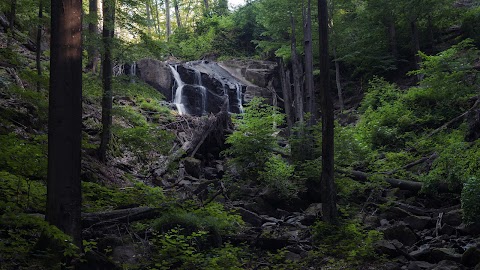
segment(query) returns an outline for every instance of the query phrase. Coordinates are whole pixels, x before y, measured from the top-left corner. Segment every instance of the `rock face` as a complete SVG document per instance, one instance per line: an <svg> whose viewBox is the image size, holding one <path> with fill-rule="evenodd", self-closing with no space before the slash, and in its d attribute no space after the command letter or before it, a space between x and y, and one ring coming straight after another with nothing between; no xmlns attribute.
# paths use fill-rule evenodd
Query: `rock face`
<svg viewBox="0 0 480 270"><path fill-rule="evenodd" d="M170 64L156 60L144 59L136 63L136 73L139 78L155 88L165 96L167 100L175 104L180 114L189 114L199 116L219 112L226 101L228 111L234 113L243 113L243 103L249 102L255 96L263 97L273 105L274 92L282 93L277 80L273 79L277 76L276 63L267 61L247 60L232 60L220 63L208 61L195 61L184 63Z"/></svg>
<svg viewBox="0 0 480 270"><path fill-rule="evenodd" d="M156 89L160 92L165 96L167 100L172 100L172 94L173 78L169 67L166 63L157 60L149 59L141 59L136 64L136 73L139 78L147 83Z"/></svg>

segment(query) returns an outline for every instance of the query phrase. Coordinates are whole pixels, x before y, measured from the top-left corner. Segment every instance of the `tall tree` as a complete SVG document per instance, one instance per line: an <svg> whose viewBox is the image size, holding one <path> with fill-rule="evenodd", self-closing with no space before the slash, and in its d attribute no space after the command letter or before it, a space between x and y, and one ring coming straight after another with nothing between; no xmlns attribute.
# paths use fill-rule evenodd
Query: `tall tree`
<svg viewBox="0 0 480 270"><path fill-rule="evenodd" d="M165 0L165 5L166 19L167 37L167 41L170 37L171 33L171 24L170 7L170 0Z"/></svg>
<svg viewBox="0 0 480 270"><path fill-rule="evenodd" d="M80 179L81 157L82 98L82 0L51 0L51 40L49 112L48 127L48 175L46 220L68 234L72 236L75 244L81 246L81 183Z"/></svg>
<svg viewBox="0 0 480 270"><path fill-rule="evenodd" d="M322 122L322 162L321 185L321 195L323 203L323 218L325 222L336 223L338 215L336 204L336 190L334 180L334 120L333 103L330 91L329 64L328 39L328 17L327 0L318 0L319 35L320 43L320 92L321 100Z"/></svg>
<svg viewBox="0 0 480 270"><path fill-rule="evenodd" d="M9 24L9 34L7 38L7 48L10 48L12 41L13 43L14 35L14 27L15 23L16 13L17 0L11 0L10 5Z"/></svg>
<svg viewBox="0 0 480 270"><path fill-rule="evenodd" d="M41 87L40 78L42 74L41 63L41 48L42 28L43 8L43 0L39 0L38 20L39 20L38 24L37 25L36 48L36 62L37 74L39 79L37 81L37 91L41 91Z"/></svg>
<svg viewBox="0 0 480 270"><path fill-rule="evenodd" d="M99 59L98 44L96 44L97 37L99 33L98 28L98 0L89 0L88 29L88 42L87 49L88 61L86 66L86 70L93 72L91 73L96 73L96 69Z"/></svg>
<svg viewBox="0 0 480 270"><path fill-rule="evenodd" d="M306 111L311 114L308 124L310 126L315 124L316 117L314 89L313 70L313 52L312 39L311 0L308 0L307 7L303 10L304 26L304 43L305 65L305 82L306 102L307 106Z"/></svg>
<svg viewBox="0 0 480 270"><path fill-rule="evenodd" d="M104 54L102 64L102 81L103 85L102 108L102 124L101 143L99 149L99 159L104 162L106 161L107 151L111 138L112 112L112 46L114 34L115 18L115 0L103 0L103 17L104 19L102 36L104 47Z"/></svg>
<svg viewBox="0 0 480 270"><path fill-rule="evenodd" d="M177 23L177 27L179 28L183 27L182 26L180 11L179 4L179 0L174 0L174 6L176 18Z"/></svg>

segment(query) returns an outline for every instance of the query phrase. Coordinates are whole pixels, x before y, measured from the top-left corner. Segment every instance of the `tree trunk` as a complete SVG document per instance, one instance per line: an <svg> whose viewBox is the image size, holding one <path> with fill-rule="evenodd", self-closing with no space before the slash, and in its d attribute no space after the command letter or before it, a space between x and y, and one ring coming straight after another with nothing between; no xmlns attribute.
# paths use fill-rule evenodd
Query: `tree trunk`
<svg viewBox="0 0 480 270"><path fill-rule="evenodd" d="M175 16L176 14L177 27L180 28L182 27L181 17L180 14L179 5L178 1L180 0L174 0Z"/></svg>
<svg viewBox="0 0 480 270"><path fill-rule="evenodd" d="M160 29L160 20L159 15L160 17L159 12L160 14L159 9L159 5L157 0L155 0L155 8L156 18L155 22L156 20L155 26L156 32L159 36L161 32Z"/></svg>
<svg viewBox="0 0 480 270"><path fill-rule="evenodd" d="M112 44L114 35L115 15L115 0L103 0L103 9L104 19L102 36L104 45L104 55L102 63L102 81L103 85L102 108L102 124L101 143L99 149L99 158L102 162L106 161L108 145L109 145L111 138L112 112L112 87L111 83L112 79Z"/></svg>
<svg viewBox="0 0 480 270"><path fill-rule="evenodd" d="M294 101L295 111L295 121L300 123L304 123L303 113L304 115L303 92L301 78L303 73L302 69L298 55L296 45L296 36L295 23L293 15L291 15L291 27L292 25L291 42L292 66L294 89L294 97L295 103Z"/></svg>
<svg viewBox="0 0 480 270"><path fill-rule="evenodd" d="M390 47L391 52L394 58L397 59L398 57L398 48L396 38L396 30L395 21L393 20L391 20L389 24L388 30Z"/></svg>
<svg viewBox="0 0 480 270"><path fill-rule="evenodd" d="M209 4L208 0L203 0L204 4L205 14L208 14L209 12Z"/></svg>
<svg viewBox="0 0 480 270"><path fill-rule="evenodd" d="M416 19L415 19L410 22L412 38L412 49L414 54L415 68L418 69L420 68L421 60L421 58L419 54L420 48L419 34L418 31L417 23ZM422 79L422 75L418 75L418 80Z"/></svg>
<svg viewBox="0 0 480 270"><path fill-rule="evenodd" d="M37 86L37 91L41 91L41 86L40 79L42 74L41 63L41 51L42 53L41 46L42 31L43 5L43 0L39 0L39 5L38 16L39 22L37 26L36 47L36 65L38 78L36 88Z"/></svg>
<svg viewBox="0 0 480 270"><path fill-rule="evenodd" d="M17 0L11 0L9 23L9 30L10 32L7 38L7 48L10 48L12 43L14 39L14 28L15 23L16 11Z"/></svg>
<svg viewBox="0 0 480 270"><path fill-rule="evenodd" d="M278 58L279 74L281 80L282 94L283 92L284 107L288 129L288 135L289 135L293 127L293 119L292 106L292 102L290 79L285 70L284 65L282 58Z"/></svg>
<svg viewBox="0 0 480 270"><path fill-rule="evenodd" d="M80 174L81 162L82 102L82 0L51 0L51 40L49 112L48 127L48 174L46 219L50 224L54 225L72 237L76 245L81 246L81 187Z"/></svg>
<svg viewBox="0 0 480 270"><path fill-rule="evenodd" d="M342 91L341 81L340 68L338 58L337 60L336 48L333 49L333 50L335 66L336 81L337 93L339 101L340 109L343 113L344 107L344 103Z"/></svg>
<svg viewBox="0 0 480 270"><path fill-rule="evenodd" d="M165 0L166 24L167 36L167 40L169 40L171 33L171 25L170 8L170 0Z"/></svg>
<svg viewBox="0 0 480 270"><path fill-rule="evenodd" d="M147 25L147 28L149 33L151 32L152 20L152 16L150 6L150 2L148 1L147 0L145 4L146 6Z"/></svg>
<svg viewBox="0 0 480 270"><path fill-rule="evenodd" d="M87 49L88 61L86 66L86 70L91 72L95 74L99 58L99 53L97 49L98 45L95 41L97 40L98 32L98 0L89 0L89 13L88 18L89 16L88 33L88 45Z"/></svg>
<svg viewBox="0 0 480 270"><path fill-rule="evenodd" d="M313 126L316 122L316 116L314 87L313 70L313 50L312 45L311 8L311 0L308 0L306 11L306 13L304 9L304 39L305 61L305 88L307 104L307 108L306 112L310 113L310 116L308 124L309 126Z"/></svg>
<svg viewBox="0 0 480 270"><path fill-rule="evenodd" d="M321 194L323 205L323 220L330 223L336 223L338 215L336 204L336 190L334 180L334 123L333 104L330 92L329 65L328 44L328 19L327 0L318 0L319 35L320 45L320 88L321 100L322 122L322 162L321 185Z"/></svg>

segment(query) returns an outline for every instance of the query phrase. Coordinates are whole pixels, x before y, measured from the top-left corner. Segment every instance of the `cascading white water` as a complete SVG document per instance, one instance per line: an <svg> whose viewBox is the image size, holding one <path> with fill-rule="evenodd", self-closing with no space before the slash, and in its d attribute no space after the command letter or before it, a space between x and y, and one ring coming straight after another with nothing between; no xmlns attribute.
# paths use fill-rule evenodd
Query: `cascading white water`
<svg viewBox="0 0 480 270"><path fill-rule="evenodd" d="M182 80L177 70L177 66L173 67L174 66L169 65L170 68L174 77L176 84L177 87L174 94L174 103L176 107L179 114L183 115L187 113L186 109L183 103L182 102L182 94L185 84Z"/></svg>
<svg viewBox="0 0 480 270"><path fill-rule="evenodd" d="M136 69L137 65L136 62L133 62L131 66L130 71L131 83L135 83L135 79L134 79L136 75Z"/></svg>
<svg viewBox="0 0 480 270"><path fill-rule="evenodd" d="M236 95L239 109L239 113L244 113L244 109L242 103L242 87L239 83L235 83L236 91Z"/></svg>
<svg viewBox="0 0 480 270"><path fill-rule="evenodd" d="M200 91L202 99L202 115L203 115L207 114L206 110L207 106L207 91L206 87L203 86L202 81L201 75L200 71L196 70L195 71L195 83L198 89L200 89Z"/></svg>

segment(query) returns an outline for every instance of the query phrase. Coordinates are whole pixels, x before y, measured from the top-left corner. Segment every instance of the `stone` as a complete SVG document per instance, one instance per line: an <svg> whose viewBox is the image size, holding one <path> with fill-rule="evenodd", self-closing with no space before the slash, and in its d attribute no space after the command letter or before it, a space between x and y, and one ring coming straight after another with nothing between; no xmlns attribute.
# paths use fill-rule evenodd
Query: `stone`
<svg viewBox="0 0 480 270"><path fill-rule="evenodd" d="M427 261L431 253L431 249L429 245L424 245L420 247L420 248L409 253L410 256L417 260L422 261Z"/></svg>
<svg viewBox="0 0 480 270"><path fill-rule="evenodd" d="M431 268L431 270L462 270L465 268L453 261L445 260L443 260L439 262L435 267Z"/></svg>
<svg viewBox="0 0 480 270"><path fill-rule="evenodd" d="M398 207L394 206L389 208L380 216L388 220L402 220L407 217L408 217L413 215L409 212Z"/></svg>
<svg viewBox="0 0 480 270"><path fill-rule="evenodd" d="M170 68L165 62L160 61L152 59L142 59L137 62L137 76L142 80L153 87L158 91L164 95L167 100L172 100L172 93L173 79Z"/></svg>
<svg viewBox="0 0 480 270"><path fill-rule="evenodd" d="M432 219L429 217L412 215L407 217L402 220L409 226L413 229L418 230L422 230L426 228L428 226L432 224Z"/></svg>
<svg viewBox="0 0 480 270"><path fill-rule="evenodd" d="M201 161L192 157L188 157L183 160L184 164L185 170L188 174L196 178L199 178L201 174Z"/></svg>
<svg viewBox="0 0 480 270"><path fill-rule="evenodd" d="M456 253L454 249L452 248L433 248L431 252L430 257L430 261L437 262L441 261L446 260L457 262L460 262L462 257L460 254Z"/></svg>
<svg viewBox="0 0 480 270"><path fill-rule="evenodd" d="M417 270L430 269L436 265L423 261L411 261L408 265L407 269L410 270Z"/></svg>
<svg viewBox="0 0 480 270"><path fill-rule="evenodd" d="M480 249L477 247L471 247L467 249L462 256L461 261L462 264L468 267L473 267L480 263Z"/></svg>
<svg viewBox="0 0 480 270"><path fill-rule="evenodd" d="M263 219L257 214L244 208L238 207L235 208L235 209L245 222L246 222L252 225L252 226L259 227L263 224Z"/></svg>
<svg viewBox="0 0 480 270"><path fill-rule="evenodd" d="M448 224L444 224L441 228L439 232L441 233L439 234L448 235L454 235L456 233L456 229L450 225Z"/></svg>
<svg viewBox="0 0 480 270"><path fill-rule="evenodd" d="M396 239L406 246L410 246L416 243L418 239L418 237L410 228L403 224L396 224L386 227L387 228L382 228L380 229L384 234L385 239L390 240Z"/></svg>
<svg viewBox="0 0 480 270"><path fill-rule="evenodd" d="M462 222L462 218L463 216L462 211L461 209L457 209L446 213L443 215L442 222L449 225L454 226L459 226Z"/></svg>
<svg viewBox="0 0 480 270"><path fill-rule="evenodd" d="M123 246L118 246L113 248L112 253L112 260L115 262L121 264L119 265L126 264L134 264L138 263L137 252L134 245L125 245Z"/></svg>
<svg viewBox="0 0 480 270"><path fill-rule="evenodd" d="M384 254L392 258L394 258L401 255L401 254L397 249L394 244L393 244L389 241L385 240L381 240L377 242L376 242L374 246L375 251L379 254Z"/></svg>

